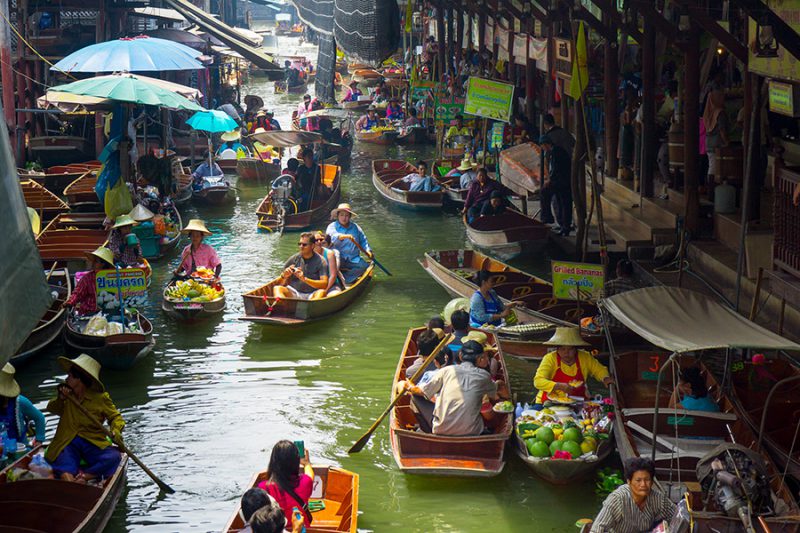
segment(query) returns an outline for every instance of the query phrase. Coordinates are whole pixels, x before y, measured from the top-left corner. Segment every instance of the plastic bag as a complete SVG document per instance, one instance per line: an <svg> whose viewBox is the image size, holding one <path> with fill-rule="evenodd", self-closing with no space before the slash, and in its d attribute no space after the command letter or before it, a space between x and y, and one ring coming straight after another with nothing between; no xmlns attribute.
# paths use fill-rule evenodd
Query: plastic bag
<svg viewBox="0 0 800 533"><path fill-rule="evenodd" d="M109 218L113 219L121 215L129 213L133 208L132 200L130 192L124 180L118 179L116 184L106 191L104 202L105 213Z"/></svg>
<svg viewBox="0 0 800 533"><path fill-rule="evenodd" d="M101 337L107 336L108 321L106 319L102 314L98 313L97 315L93 315L83 330L83 334Z"/></svg>
<svg viewBox="0 0 800 533"><path fill-rule="evenodd" d="M108 322L106 330L106 336L118 335L123 333L123 327L121 323L117 322Z"/></svg>

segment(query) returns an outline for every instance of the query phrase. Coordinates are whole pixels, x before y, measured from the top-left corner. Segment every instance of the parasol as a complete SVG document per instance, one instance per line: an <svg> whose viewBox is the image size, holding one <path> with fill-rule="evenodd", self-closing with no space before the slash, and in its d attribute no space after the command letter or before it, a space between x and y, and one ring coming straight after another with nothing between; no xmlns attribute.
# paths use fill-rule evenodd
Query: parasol
<svg viewBox="0 0 800 533"><path fill-rule="evenodd" d="M145 105L151 105L164 108L197 111L203 110L200 106L177 93L145 80L135 75L126 73L90 78L64 85L53 87L51 91L76 95L95 97L125 103Z"/></svg>
<svg viewBox="0 0 800 533"><path fill-rule="evenodd" d="M201 56L200 52L189 47L173 41L145 36L125 38L90 45L70 54L50 68L56 71L96 73L107 72L132 72L155 71L195 70L204 68L197 58Z"/></svg>

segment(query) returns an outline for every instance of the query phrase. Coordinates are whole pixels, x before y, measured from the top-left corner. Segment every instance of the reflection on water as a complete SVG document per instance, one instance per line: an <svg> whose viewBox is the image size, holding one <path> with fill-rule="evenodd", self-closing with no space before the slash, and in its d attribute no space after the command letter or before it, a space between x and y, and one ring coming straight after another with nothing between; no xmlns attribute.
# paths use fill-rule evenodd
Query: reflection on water
<svg viewBox="0 0 800 533"><path fill-rule="evenodd" d="M243 312L241 294L264 283L279 271L285 259L296 250L296 238L258 232L254 210L266 192L266 184L237 182L236 204L214 208L189 208L183 218L203 217L214 234L208 239L223 260L223 280L228 293L227 308L222 317L191 326L175 323L160 312L161 289L178 262L178 250L166 261L156 263L147 314L153 321L158 342L153 355L128 372L103 371L103 381L126 420L125 441L153 471L178 491L160 499L155 486L135 464L130 464L127 490L107 531L218 531L225 523L255 470L266 469L269 449L278 439L304 440L315 462L340 465L360 473L359 529L378 531L485 531L490 520L492 531L533 531L569 531L576 518L593 515L598 505L590 482L570 488L552 487L534 479L516 457L511 457L502 475L486 480L420 478L399 473L392 457L385 423L362 453L350 457L345 452L388 404L391 380L408 327L420 325L443 308L449 297L415 262L427 250L464 246L465 234L455 214L419 214L391 208L372 187L370 163L373 158L402 158L411 160L432 155L427 149L355 145L352 171L343 178L343 201L351 202L378 258L394 274L391 278L378 271L372 286L358 302L334 318L300 329L284 330L236 320ZM24 392L41 408L54 391L53 376L60 373L55 360L60 346L20 371L19 380ZM242 94L260 94L285 128L299 95L273 95L270 82L255 81ZM524 400L532 385L533 366L525 361L508 361L512 387ZM522 265L536 273L547 269L546 257ZM50 432L55 429L55 419L49 416Z"/></svg>

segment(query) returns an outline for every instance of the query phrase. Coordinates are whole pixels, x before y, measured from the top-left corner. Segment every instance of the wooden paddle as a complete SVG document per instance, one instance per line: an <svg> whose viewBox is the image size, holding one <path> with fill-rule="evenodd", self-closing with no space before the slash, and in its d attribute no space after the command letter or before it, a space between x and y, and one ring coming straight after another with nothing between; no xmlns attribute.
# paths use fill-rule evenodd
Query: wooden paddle
<svg viewBox="0 0 800 533"><path fill-rule="evenodd" d="M374 432L385 418L399 401L409 391L403 391L397 395L385 410L362 437L348 450L349 454L360 452L369 440ZM455 338L453 334L448 334L434 349L427 357L421 366L417 370L408 380L415 384L419 379L440 351Z"/></svg>
<svg viewBox="0 0 800 533"><path fill-rule="evenodd" d="M69 401L73 403L83 415L106 434L112 441L138 465L142 468L147 475L157 484L160 489L166 493L171 494L176 491L160 479L120 440L117 440L111 431L84 407L82 406L72 394L63 394Z"/></svg>
<svg viewBox="0 0 800 533"><path fill-rule="evenodd" d="M378 267L388 275L392 276L391 272L390 272L375 258L374 251L371 258L371 259ZM360 251L369 257L370 255L357 241L354 237L352 241Z"/></svg>
<svg viewBox="0 0 800 533"><path fill-rule="evenodd" d="M51 267L46 277L46 282L48 282L55 271L58 264L58 261L55 261Z"/></svg>

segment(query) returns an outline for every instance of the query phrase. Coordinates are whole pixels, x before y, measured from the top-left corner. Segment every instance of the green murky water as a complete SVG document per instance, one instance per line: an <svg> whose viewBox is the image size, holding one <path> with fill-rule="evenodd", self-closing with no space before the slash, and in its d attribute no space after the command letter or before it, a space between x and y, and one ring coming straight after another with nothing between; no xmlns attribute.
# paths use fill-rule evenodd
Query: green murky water
<svg viewBox="0 0 800 533"><path fill-rule="evenodd" d="M393 157L412 159L429 154L407 149L356 145L353 156L353 168L343 179L343 199L353 206L378 258L395 275L390 278L377 271L373 284L358 302L332 319L291 331L259 326L236 320L244 312L240 295L276 275L285 258L296 251L296 237L258 233L254 211L266 190L264 185L238 183L236 204L218 209L188 207L183 218L203 217L214 233L208 240L220 253L229 306L222 317L193 327L173 322L160 312L160 293L167 271L177 266L177 255L155 265L149 312L158 340L154 354L128 372L104 371L101 377L127 422L126 442L152 470L178 490L175 495L159 498L155 487L136 465L130 464L126 491L106 531L219 531L228 519L253 472L266 467L270 447L279 439L304 440L314 462L339 465L360 474L359 529L365 531L483 532L488 531L573 531L576 518L594 515L599 505L591 480L573 487L554 487L535 479L512 452L503 474L493 479L451 479L408 476L400 473L392 459L386 424L376 432L362 453L349 457L346 451L387 405L393 372L408 328L418 326L442 309L449 297L416 263L426 250L463 247L466 239L458 217L452 214L418 214L391 208L372 187L369 166L373 158ZM55 358L61 349L57 347L18 372L23 392L41 407L54 392ZM257 83L246 91L262 95L286 128L298 96L273 96L271 83ZM513 390L526 400L532 386L533 364L510 359L509 368ZM547 256L522 265L535 273L545 270ZM55 429L55 419L49 416L50 432Z"/></svg>

